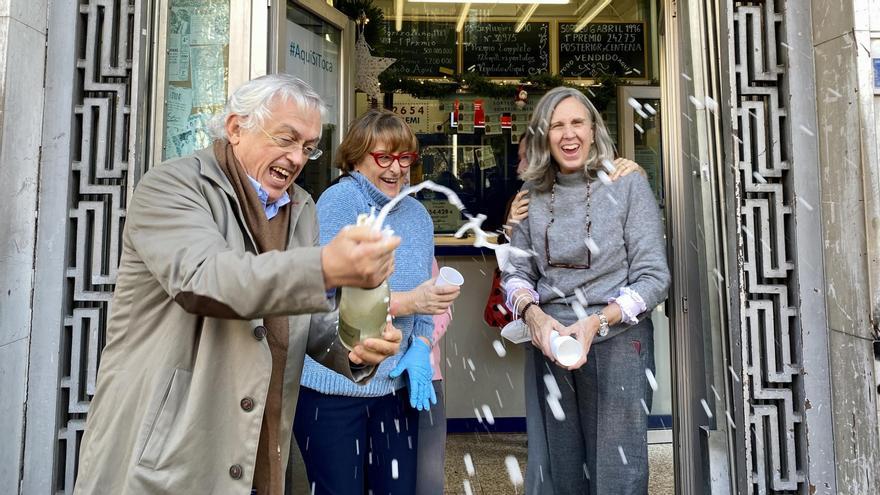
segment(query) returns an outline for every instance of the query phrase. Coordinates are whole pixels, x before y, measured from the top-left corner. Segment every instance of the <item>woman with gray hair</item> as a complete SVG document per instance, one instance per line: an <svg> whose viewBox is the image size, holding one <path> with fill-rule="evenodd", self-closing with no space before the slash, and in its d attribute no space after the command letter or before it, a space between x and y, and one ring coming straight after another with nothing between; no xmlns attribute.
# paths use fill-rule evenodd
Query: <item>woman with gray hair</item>
<svg viewBox="0 0 880 495"><path fill-rule="evenodd" d="M656 201L644 176L632 173L612 182L606 175L614 173L614 147L599 113L582 92L561 86L548 92L537 104L529 127L530 135L526 154L530 168L523 174L530 199L528 216L514 226L511 245L535 253L533 257L511 259L513 267L503 278L508 307L523 318L531 333L533 346L543 354L534 364L535 389L525 393L540 396L543 413L543 428L528 428L529 441L546 442L550 462L541 468L547 492L557 495L580 493L647 494L647 412L652 398L644 370L653 370L653 327L648 315L664 298L670 281L662 225ZM582 346L581 358L567 366L557 362L551 348L551 332L575 338Z"/></svg>

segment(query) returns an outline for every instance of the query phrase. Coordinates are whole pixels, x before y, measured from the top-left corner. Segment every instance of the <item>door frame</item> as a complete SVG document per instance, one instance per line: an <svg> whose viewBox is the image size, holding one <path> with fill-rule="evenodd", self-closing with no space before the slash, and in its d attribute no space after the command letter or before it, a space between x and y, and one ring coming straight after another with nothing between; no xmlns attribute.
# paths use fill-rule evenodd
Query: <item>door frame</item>
<svg viewBox="0 0 880 495"><path fill-rule="evenodd" d="M340 82L338 98L339 105L337 141L334 145L341 144L344 131L354 116L355 106L354 86L356 62L355 57L355 24L344 14L322 0L280 0L273 2L269 10L267 36L265 36L267 61L267 69L273 73L281 72L285 64L284 52L281 48L281 39L286 31L287 11L287 3L292 3L310 12L341 31L340 62Z"/></svg>
<svg viewBox="0 0 880 495"><path fill-rule="evenodd" d="M725 224L729 198L724 193L723 132L718 110L697 104L710 97L716 102L724 102L719 63L718 13L714 2L689 2L684 7L674 0L661 2L659 42L662 113L661 117L668 248L672 282L667 304L670 317L673 413L673 430L675 485L677 494L736 493L738 485L732 429L729 420L737 392L731 381L732 358L729 343L730 305L728 258Z"/></svg>

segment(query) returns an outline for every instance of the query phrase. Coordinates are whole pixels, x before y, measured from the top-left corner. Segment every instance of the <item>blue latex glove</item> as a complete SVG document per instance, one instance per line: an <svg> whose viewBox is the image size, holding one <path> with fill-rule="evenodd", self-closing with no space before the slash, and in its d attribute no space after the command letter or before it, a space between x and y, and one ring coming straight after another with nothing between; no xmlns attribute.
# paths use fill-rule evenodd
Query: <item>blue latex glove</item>
<svg viewBox="0 0 880 495"><path fill-rule="evenodd" d="M390 374L390 378L397 378L406 370L409 379L410 405L417 410L429 410L432 404L437 404L436 395L432 383L433 371L430 361L431 347L421 338L414 338L412 343L395 368Z"/></svg>

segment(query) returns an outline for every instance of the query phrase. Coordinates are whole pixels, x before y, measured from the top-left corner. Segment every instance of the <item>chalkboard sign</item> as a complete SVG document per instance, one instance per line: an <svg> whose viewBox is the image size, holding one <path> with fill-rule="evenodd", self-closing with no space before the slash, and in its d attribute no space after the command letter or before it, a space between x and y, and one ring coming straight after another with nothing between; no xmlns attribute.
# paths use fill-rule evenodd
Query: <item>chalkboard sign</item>
<svg viewBox="0 0 880 495"><path fill-rule="evenodd" d="M574 32L575 23L559 23L559 74L564 77L579 78L594 78L601 75L615 75L630 78L647 78L646 67L647 48L644 23L592 23L578 33Z"/></svg>
<svg viewBox="0 0 880 495"><path fill-rule="evenodd" d="M401 31L395 31L394 21L385 21L385 35L383 42L385 49L383 56L398 59L388 70L407 76L420 77L440 77L444 75L453 75L456 70L456 32L454 23L404 21Z"/></svg>
<svg viewBox="0 0 880 495"><path fill-rule="evenodd" d="M465 23L463 43L463 68L465 72L475 72L486 77L514 77L519 78L550 72L549 23L527 23L519 33L515 32L515 23L497 22Z"/></svg>

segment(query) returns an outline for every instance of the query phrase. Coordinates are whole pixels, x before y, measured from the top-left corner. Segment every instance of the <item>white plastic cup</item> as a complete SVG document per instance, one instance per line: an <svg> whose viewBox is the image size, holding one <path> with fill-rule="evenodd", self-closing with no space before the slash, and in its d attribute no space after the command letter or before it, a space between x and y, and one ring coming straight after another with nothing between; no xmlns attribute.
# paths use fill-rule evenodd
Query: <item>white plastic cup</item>
<svg viewBox="0 0 880 495"><path fill-rule="evenodd" d="M444 286L448 285L457 286L463 286L464 280L462 274L452 267L446 266L440 268L438 276L435 282L435 286Z"/></svg>
<svg viewBox="0 0 880 495"><path fill-rule="evenodd" d="M557 331L552 331L550 335L551 341L551 349L557 361L564 366L570 366L577 362L582 356L583 349L581 345L577 340L570 336L561 336Z"/></svg>

